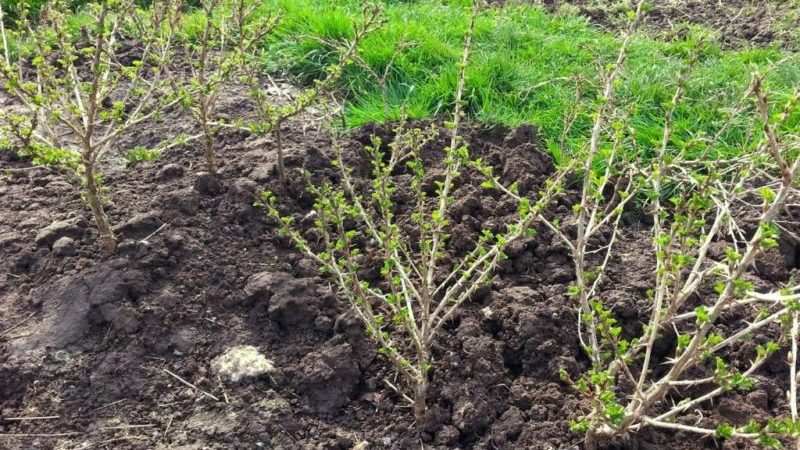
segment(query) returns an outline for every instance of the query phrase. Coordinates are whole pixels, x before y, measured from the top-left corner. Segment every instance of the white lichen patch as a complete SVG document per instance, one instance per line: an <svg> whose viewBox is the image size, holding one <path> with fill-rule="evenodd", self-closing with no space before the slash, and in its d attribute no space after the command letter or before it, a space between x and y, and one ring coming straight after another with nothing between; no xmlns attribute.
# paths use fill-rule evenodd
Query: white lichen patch
<svg viewBox="0 0 800 450"><path fill-rule="evenodd" d="M273 363L263 355L254 346L237 346L229 349L212 361L211 366L214 373L224 379L230 380L232 382L238 382L243 379L257 377L275 371Z"/></svg>

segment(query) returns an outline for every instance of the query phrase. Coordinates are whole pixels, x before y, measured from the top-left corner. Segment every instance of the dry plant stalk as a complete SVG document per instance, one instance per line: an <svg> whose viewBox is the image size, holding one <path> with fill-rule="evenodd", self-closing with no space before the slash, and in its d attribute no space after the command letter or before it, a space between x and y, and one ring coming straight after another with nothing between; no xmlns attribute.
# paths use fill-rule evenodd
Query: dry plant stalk
<svg viewBox="0 0 800 450"><path fill-rule="evenodd" d="M577 281L568 290L577 303L579 336L593 367L575 381L564 371L562 375L590 400L591 412L573 423L574 430L585 433L584 448L595 449L603 436L620 436L648 426L690 432L721 439L748 438L767 446L779 446L783 438L800 436L800 424L797 420L796 360L800 285L767 293L757 293L745 275L759 256L777 245L779 230L775 222L794 188L800 169L800 158L782 141L779 131L792 114L798 99L793 97L775 118L769 114L770 105L760 76L756 75L749 93L755 100L754 120L763 131L763 139L753 141L746 157L708 157L723 132L701 143L705 149L697 157L673 143L673 116L684 95L686 81L696 59L690 58L684 71L676 77L676 90L666 109L662 138L654 162L622 156L641 152L622 149L627 145L625 120L613 120L618 110L614 105L614 88L626 56L628 41L643 13L640 1L616 62L605 75L602 95L586 150L578 156L583 162L583 180L580 203L574 206L575 239L551 222L550 226L572 253ZM648 296L652 304L651 316L639 336L626 336L603 299L604 275L620 235L619 222L625 207L635 196L644 197L653 219L654 285ZM751 377L770 356L791 340L790 418L739 427L724 423L710 429L677 422L680 415L733 389L749 390L756 384ZM763 342L745 370L739 370L723 358L721 351L748 335L780 322L787 324L778 342ZM723 314L736 309L751 318L726 334L716 325ZM657 361L653 349L666 332L674 334L676 343L671 357ZM683 398L678 404L667 405L668 395L677 389L708 386L704 395ZM761 197L760 209L746 218L734 209L756 195ZM702 295L703 288L713 284L716 296ZM744 225L748 220L757 224L754 230L746 231ZM712 250L714 244L725 247L721 255ZM662 198L668 187L672 193L666 204ZM601 173L592 168L600 160L604 169ZM761 184L755 175L760 174L768 180ZM668 368L655 373L656 366Z"/></svg>
<svg viewBox="0 0 800 450"><path fill-rule="evenodd" d="M334 145L341 182L336 186L326 184L309 188L316 198L314 209L314 231L321 243L310 243L294 224L292 218L283 216L277 209L277 200L273 194L265 192L261 203L299 250L317 262L352 305L366 327L366 331L380 346L379 352L392 363L403 381L402 386L386 383L412 405L417 421L425 416L430 370L434 363L431 352L439 331L478 289L490 281L508 245L533 233L532 227L562 188L563 171L549 180L536 201L522 199L517 218L502 232L484 231L475 247L451 266L444 263L449 224L448 212L453 200L454 184L467 165L489 173L479 160L471 161L459 131L463 118L463 99L475 20L479 3L473 7L459 72L453 120L448 126L452 134L449 146L444 149L444 172L434 195L427 194L423 185L428 176L419 152L436 134L435 130L408 129L402 124L397 128L394 141L385 146L377 137L368 148L373 176L368 187L357 186L350 168L345 165L342 147ZM400 187L393 176L404 164L411 176L407 187L414 193L416 201L411 218L413 230L405 229L396 216L393 195ZM359 269L364 257L380 258L382 265L378 282L369 282L360 278ZM513 193L515 188L502 188ZM417 237L409 237L412 230Z"/></svg>
<svg viewBox="0 0 800 450"><path fill-rule="evenodd" d="M156 3L148 13L138 9L134 0L95 3L86 5L93 22L76 33L67 23L67 4L61 0L52 0L43 5L38 24L32 24L24 17L13 34L18 44L19 57L11 57L5 28L3 32L4 57L0 71L0 77L5 83L2 89L23 106L26 112L19 114L7 114L1 117L24 150L33 154L35 162L58 165L79 174L83 187L83 195L93 214L104 249L111 253L116 250L117 240L105 211L100 160L113 148L117 138L127 130L150 119L178 101L174 98L161 96L164 78L161 68L166 61L174 27L170 22L176 3L172 0ZM131 60L122 54L129 50L120 39L126 28L138 31L142 47L138 51L138 58Z"/></svg>
<svg viewBox="0 0 800 450"><path fill-rule="evenodd" d="M187 108L201 133L206 169L209 173L216 174L218 170L215 153L215 140L220 126L213 124L219 120L216 116L218 103L222 89L238 75L244 74L242 67L257 63L250 58L253 48L272 32L279 22L279 16L260 16L257 12L260 3L246 0L203 0L200 6L204 14L204 20L200 25L201 29L196 36L181 34L179 44L183 51L183 59L179 61L188 66L188 72L178 66L172 71L170 79L173 87L181 99L182 104ZM189 26L182 20L180 29L186 30Z"/></svg>

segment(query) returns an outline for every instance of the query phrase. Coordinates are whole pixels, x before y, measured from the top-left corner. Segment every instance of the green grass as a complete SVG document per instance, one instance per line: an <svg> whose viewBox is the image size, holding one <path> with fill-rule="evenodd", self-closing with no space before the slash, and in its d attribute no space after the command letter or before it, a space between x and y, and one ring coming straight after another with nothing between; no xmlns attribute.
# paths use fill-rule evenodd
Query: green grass
<svg viewBox="0 0 800 450"><path fill-rule="evenodd" d="M465 97L470 118L479 122L514 126L525 122L537 125L554 157L563 157L559 144L566 114L575 107L576 79L581 79L583 94L577 104L580 114L567 139L569 149L585 143L600 83L597 77L605 65L615 59L621 38L601 31L577 15L552 15L535 6L512 5L485 10L477 20L473 57L470 63ZM387 117L383 94L370 71L354 63L347 68L341 86L348 97L347 124L352 127L399 118L404 114L419 120L451 112L470 0L385 0L386 26L363 42L360 55L373 72L382 74L401 43L413 43L395 58L388 79L389 112ZM741 100L754 71L768 72L767 85L773 100L786 99L800 83L800 56L775 48L723 51L712 42L703 44L700 61L689 80L684 102L676 112L674 144L680 145L699 135L714 135L726 119L727 112ZM260 0L260 14L282 14L281 26L265 45L265 65L271 70L283 71L305 83L321 76L338 55L322 40L334 41L351 36L353 21L360 16L361 0ZM635 131L636 151L648 154L660 138L665 108L675 89L675 82L696 37L705 31L691 28L684 42L662 42L642 35L633 40L625 72L618 88L619 104L634 105L625 119ZM751 114L737 119L724 135L716 152L738 155L756 130ZM201 12L189 16L184 31L191 34L205 26ZM70 18L70 27L85 26L88 16L78 13ZM800 114L796 114L787 127L797 132Z"/></svg>
<svg viewBox="0 0 800 450"><path fill-rule="evenodd" d="M621 39L598 30L579 16L553 16L534 6L512 5L483 12L477 22L474 54L469 68L466 98L470 117L483 123L511 125L531 122L539 127L550 149L558 156L565 115L574 106L576 76L585 80L580 106L582 113L570 135L570 145L579 145L589 126L599 83L597 69L614 60ZM399 118L404 110L412 118L428 118L451 110L457 77L457 66L468 17L467 1L432 0L402 1L386 1L387 26L364 41L361 57L377 73L383 73L398 45L407 41L415 44L397 57L388 78L390 113L386 118L382 94L374 78L362 67L351 65L344 76L343 87L350 101L346 122L351 126ZM676 113L676 142L686 141L699 134L714 134L724 120L726 111L740 101L755 70L768 71L768 86L775 101L787 97L800 82L800 57L772 48L722 52L713 42L704 44L700 61L689 80L685 102ZM357 0L265 0L261 6L264 13L282 11L282 25L267 45L266 60L272 70L284 70L306 82L319 77L336 56L320 39L334 40L350 36L354 19L361 13ZM660 137L664 114L663 106L671 97L693 39L667 43L639 35L633 42L625 74L618 90L621 104L636 104L630 113L629 122L634 128L639 151L647 151ZM719 151L739 153L752 127L752 120L741 119L725 134ZM694 30L689 36L699 35L703 30ZM796 116L791 125L797 126Z"/></svg>

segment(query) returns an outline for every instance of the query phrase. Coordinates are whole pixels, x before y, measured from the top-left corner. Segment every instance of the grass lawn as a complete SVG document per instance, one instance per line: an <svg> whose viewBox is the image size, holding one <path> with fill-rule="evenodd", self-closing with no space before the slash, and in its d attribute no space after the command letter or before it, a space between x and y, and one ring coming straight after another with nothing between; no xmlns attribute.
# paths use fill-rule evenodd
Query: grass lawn
<svg viewBox="0 0 800 450"><path fill-rule="evenodd" d="M583 145L598 101L599 75L616 57L621 38L602 31L578 15L553 15L536 6L512 4L485 9L477 21L473 55L468 72L467 109L473 121L512 126L528 122L538 126L550 152L559 160L575 146ZM688 55L697 50L700 58L689 78L683 104L676 110L673 146L700 150L698 138L716 135L737 105L745 105L745 113L726 128L717 146L709 154L740 154L754 131L751 99L744 98L754 72L766 73L766 86L773 102L788 99L800 85L800 55L775 47L724 51L716 44L711 30L687 27L683 41L663 42L640 33L633 42L625 71L618 88L618 105L630 105L617 116L632 127L630 149L648 155L661 137L665 108L674 92L678 75L685 67ZM347 125L352 127L399 118L404 112L411 118L428 118L451 110L471 0L385 0L386 27L366 39L360 53L363 65L349 65L341 85L348 98ZM266 67L307 82L320 77L337 56L327 42L349 37L353 21L361 15L361 0L262 0L262 14L282 14L282 23L263 48ZM188 22L187 31L193 33L203 28L203 12L197 11ZM784 131L796 132L800 124L800 113L786 124ZM86 24L87 17L79 13L70 19L76 27ZM565 134L565 123L577 111L574 126ZM375 77L388 73L384 92Z"/></svg>
<svg viewBox="0 0 800 450"><path fill-rule="evenodd" d="M576 106L576 84L580 84L582 93L577 103L578 119L566 139L566 149L583 142L594 112L601 69L615 58L621 38L602 32L577 15L554 16L535 6L509 5L484 11L477 22L474 54L468 73L468 112L475 121L509 125L536 123L552 153L559 158L565 119ZM420 0L416 1L386 1L386 27L366 40L361 55L366 66L350 65L342 85L351 101L346 118L350 126L398 118L404 109L411 118L426 118L450 111L457 78L457 63L467 22L469 1ZM675 114L676 146L686 145L694 136L715 135L732 110L743 98L754 71L765 72L773 101L789 96L800 83L800 56L774 48L722 51L710 37L700 47L700 61L690 75L684 103ZM319 77L335 56L324 42L349 36L352 20L360 15L360 2L353 0L266 0L262 7L265 14L283 11L282 26L266 48L265 57L272 70L283 70L306 81ZM623 114L633 128L638 150L645 152L660 139L665 105L672 97L678 76L701 36L709 35L708 29L687 29L685 41L661 42L643 35L636 38L631 48L628 66L618 89L620 105L636 105ZM750 114L728 129L716 151L739 153L752 125ZM372 73L383 74L394 55L386 85L390 117L386 117L383 93ZM797 129L797 116L787 126ZM398 46L405 49L395 56Z"/></svg>

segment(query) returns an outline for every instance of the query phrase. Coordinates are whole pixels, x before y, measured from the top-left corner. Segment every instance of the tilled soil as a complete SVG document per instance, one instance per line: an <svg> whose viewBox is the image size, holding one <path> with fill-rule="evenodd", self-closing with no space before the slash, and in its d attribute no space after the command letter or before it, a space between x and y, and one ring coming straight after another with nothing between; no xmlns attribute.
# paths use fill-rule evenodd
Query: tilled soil
<svg viewBox="0 0 800 450"><path fill-rule="evenodd" d="M753 45L760 46L775 44L785 49L797 50L800 46L800 40L796 31L800 23L800 9L795 2L788 0L666 0L649 2L652 7L644 18L645 29L657 35L664 37L679 35L685 32L682 28L682 24L699 25L715 31L722 45L728 48L739 48ZM533 2L543 4L553 11L565 6L575 7L593 22L603 27L618 30L624 29L626 21L625 16L630 7L630 2L619 0L537 0Z"/></svg>
<svg viewBox="0 0 800 450"><path fill-rule="evenodd" d="M107 168L109 214L123 240L115 257L101 254L91 218L68 179L50 169L30 169L28 163L2 153L0 166L7 169L0 182L0 448L17 449L408 449L574 449L581 437L569 431L569 421L585 411L585 402L558 377L560 367L576 376L588 367L579 345L575 310L565 292L573 277L569 256L553 235L542 229L538 236L513 246L495 281L467 304L440 336L432 378L429 420L415 427L411 411L383 383L396 378L342 298L320 277L314 264L290 248L253 202L264 187L277 193L282 209L301 218L313 203L298 175L292 175L287 186L279 185L275 172L276 150L272 142L227 130L219 136L220 179L199 172L200 149L187 146L171 148L156 161L127 168L114 163ZM518 181L523 193L535 189L554 170L532 127L514 129L471 127L465 137L473 152L495 167L506 182ZM628 333L638 331L647 312L645 292L650 285L652 260L646 226L629 216L618 255L609 268L608 296ZM691 417L742 423L784 411L787 370L778 355L758 374L759 386L751 393L734 393L693 413ZM456 190L451 216L454 226L448 250L453 256L465 251L482 227L500 227L516 206L479 187L480 179L466 174ZM316 180L336 179L329 162L331 138L321 132L290 123L284 131L289 169L305 168ZM218 379L210 370L211 360L235 345L255 345L278 369L267 377L233 383ZM647 430L632 438L604 444L605 449L676 449L721 448L713 440ZM774 287L798 272L797 246L787 241L759 267L761 287ZM359 176L369 173L364 148L373 133L392 138L383 126L354 131L342 141ZM127 137L126 146L153 144L187 126L177 114ZM441 163L441 149L448 137L439 125L439 137L422 154L433 168ZM731 354L736 364L744 365L753 353L752 343L744 343ZM568 194L549 213L567 215L575 194ZM243 99L233 96L226 104L229 109L247 107ZM750 449L750 444L733 441L724 448Z"/></svg>

